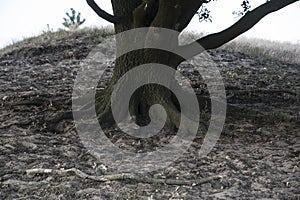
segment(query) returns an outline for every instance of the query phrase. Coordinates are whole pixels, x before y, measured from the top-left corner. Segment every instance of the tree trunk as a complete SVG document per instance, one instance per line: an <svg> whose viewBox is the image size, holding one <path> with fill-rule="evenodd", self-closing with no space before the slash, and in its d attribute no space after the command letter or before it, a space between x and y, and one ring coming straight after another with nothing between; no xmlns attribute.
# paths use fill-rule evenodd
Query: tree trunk
<svg viewBox="0 0 300 200"><path fill-rule="evenodd" d="M109 83L107 88L98 94L96 96L96 110L100 120L102 127L107 128L112 126L115 122L112 113L110 100L115 85L125 73L138 66L149 63L159 63L170 67L170 59L175 56L172 53L160 50L148 49L142 49L131 52L119 57L115 62L114 73L112 78ZM164 107L167 115L167 120L166 125L172 128L178 127L180 120L180 108L178 108L178 103L168 88L155 84L149 84L138 89L131 98L129 108L132 119L133 117L138 125L145 125L150 122L149 111L150 107L155 104L159 104ZM115 30L116 34L135 28L137 23L133 18L133 12L138 6L142 4L143 0L133 0L124 2L120 0L112 0L112 3L115 16L127 16L128 20L121 23L115 24ZM121 40L117 41L117 52L119 47L127 44L119 44L125 42ZM151 74L147 74L147 76L151 76ZM123 99L119 99L121 103ZM143 21L143 27L145 23ZM173 66L175 69L177 66Z"/></svg>
<svg viewBox="0 0 300 200"><path fill-rule="evenodd" d="M112 116L111 105L111 98L114 87L118 81L125 73L138 66L149 63L157 63L164 64L168 66L168 57L170 57L170 53L157 50L153 50L146 49L128 53L118 58L115 63L114 74L108 85L108 87L97 95L96 99L96 108L97 112L100 116L100 122L103 127L109 127L113 125L114 121ZM163 86L155 84L149 84L143 86L136 90L131 98L129 108L130 113L132 118L136 119L136 123L140 125L147 125L150 121L149 114L149 110L151 106L155 104L159 104L163 106L167 113L167 125L173 128L178 127L180 118L179 117L179 110L177 100L174 96L169 89ZM117 99L121 104L123 99ZM151 74L147 74L148 77L152 76ZM122 90L122 86L118 89Z"/></svg>

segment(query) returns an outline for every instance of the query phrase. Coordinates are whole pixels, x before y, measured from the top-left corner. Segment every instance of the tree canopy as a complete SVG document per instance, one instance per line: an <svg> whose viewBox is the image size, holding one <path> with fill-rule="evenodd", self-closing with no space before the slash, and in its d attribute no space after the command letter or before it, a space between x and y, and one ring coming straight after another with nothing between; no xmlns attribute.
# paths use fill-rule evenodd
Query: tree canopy
<svg viewBox="0 0 300 200"><path fill-rule="evenodd" d="M256 24L264 17L269 14L277 11L299 0L270 0L266 1L256 8L252 9L248 0L240 0L242 10L236 12L241 16L239 20L226 29L216 33L210 34L200 38L189 44L180 46L175 37L187 27L194 16L198 15L200 20L210 20L210 12L205 5L218 0L130 0L126 1L122 0L111 0L113 10L113 14L106 12L97 5L94 0L87 0L88 5L102 18L114 24L115 32L118 35L127 31L142 28L154 27L166 29L177 33L170 39L164 36L158 37L156 43L165 42L174 46L181 52L189 52L189 58L200 53L205 50L218 48L252 28ZM116 84L120 78L135 67L148 63L159 63L170 67L177 70L180 63L187 59L173 53L164 51L157 49L146 48L131 52L116 58L113 76L105 90L97 96L97 102L99 106L96 109L99 115L100 121L109 121L109 123L114 121L111 111L110 98ZM129 110L131 115L137 120L145 118L149 123L149 110L153 104L158 104L163 105L168 115L167 125L178 128L180 123L181 110L176 99L169 89L153 84L141 88L137 91L132 99ZM122 39L116 39L117 49L129 44L130 38ZM201 50L190 51L193 47L201 45ZM149 73L144 77L151 77L156 75ZM167 78L174 82L174 77L162 77ZM151 29L149 29L149 35L151 35Z"/></svg>

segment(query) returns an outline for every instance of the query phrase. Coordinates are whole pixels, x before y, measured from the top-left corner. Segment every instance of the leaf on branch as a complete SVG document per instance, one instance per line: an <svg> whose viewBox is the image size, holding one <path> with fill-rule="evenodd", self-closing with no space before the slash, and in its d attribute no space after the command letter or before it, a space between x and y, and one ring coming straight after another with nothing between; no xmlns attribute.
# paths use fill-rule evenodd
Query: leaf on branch
<svg viewBox="0 0 300 200"><path fill-rule="evenodd" d="M245 15L248 11L250 11L251 6L248 0L244 0L241 5L242 9L242 11L233 11L232 14L238 17Z"/></svg>
<svg viewBox="0 0 300 200"><path fill-rule="evenodd" d="M206 7L202 6L200 10L201 11L196 12L197 16L198 14L199 20L200 22L207 21L212 22L212 18L210 14L210 12Z"/></svg>

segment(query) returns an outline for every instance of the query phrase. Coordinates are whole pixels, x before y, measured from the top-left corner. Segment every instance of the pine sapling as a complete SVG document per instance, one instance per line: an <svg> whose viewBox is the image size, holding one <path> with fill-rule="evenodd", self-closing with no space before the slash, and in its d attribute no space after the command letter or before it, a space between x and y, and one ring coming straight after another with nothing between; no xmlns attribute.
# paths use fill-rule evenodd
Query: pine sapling
<svg viewBox="0 0 300 200"><path fill-rule="evenodd" d="M76 16L76 12L73 8L69 9L71 10L71 14L67 13L66 14L68 18L63 18L64 20L63 25L71 30L76 30L81 25L85 22L85 19L81 20L81 14L79 11L77 15Z"/></svg>

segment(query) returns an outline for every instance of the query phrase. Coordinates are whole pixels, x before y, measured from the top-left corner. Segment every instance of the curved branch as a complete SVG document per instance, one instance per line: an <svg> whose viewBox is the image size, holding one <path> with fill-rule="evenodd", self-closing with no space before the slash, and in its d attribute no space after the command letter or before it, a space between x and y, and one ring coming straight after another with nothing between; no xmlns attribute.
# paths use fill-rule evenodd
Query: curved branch
<svg viewBox="0 0 300 200"><path fill-rule="evenodd" d="M71 173L72 175L72 173L79 177L83 179L88 179L101 182L114 181L118 181L131 180L137 182L152 184L158 184L177 185L181 185L194 186L204 184L211 181L221 179L225 177L219 175L193 180L189 180L167 179L161 179L153 178L136 174L126 173L115 174L96 176L87 174L76 168L64 169L54 170L56 169L46 169L36 168L38 169L33 169L25 170L26 174L29 175L41 174L60 175L67 175ZM8 184L12 182L11 181L9 180L4 183Z"/></svg>
<svg viewBox="0 0 300 200"><path fill-rule="evenodd" d="M230 27L220 32L209 35L199 39L196 42L201 45L204 49L202 50L214 49L219 47L228 42L232 40L238 36L252 28L256 24L264 17L269 14L273 12L277 11L289 5L300 0L272 0L265 3L251 11L247 12L241 19ZM181 47L180 48L181 51L187 51L191 49L198 49L193 47L195 46L195 42ZM194 51L190 57L202 53L198 51ZM184 60L180 60L179 63Z"/></svg>
<svg viewBox="0 0 300 200"><path fill-rule="evenodd" d="M121 23L121 21L122 21L120 17L117 17L108 13L100 8L95 2L94 0L86 0L88 5L97 13L97 15L109 22L116 24Z"/></svg>

